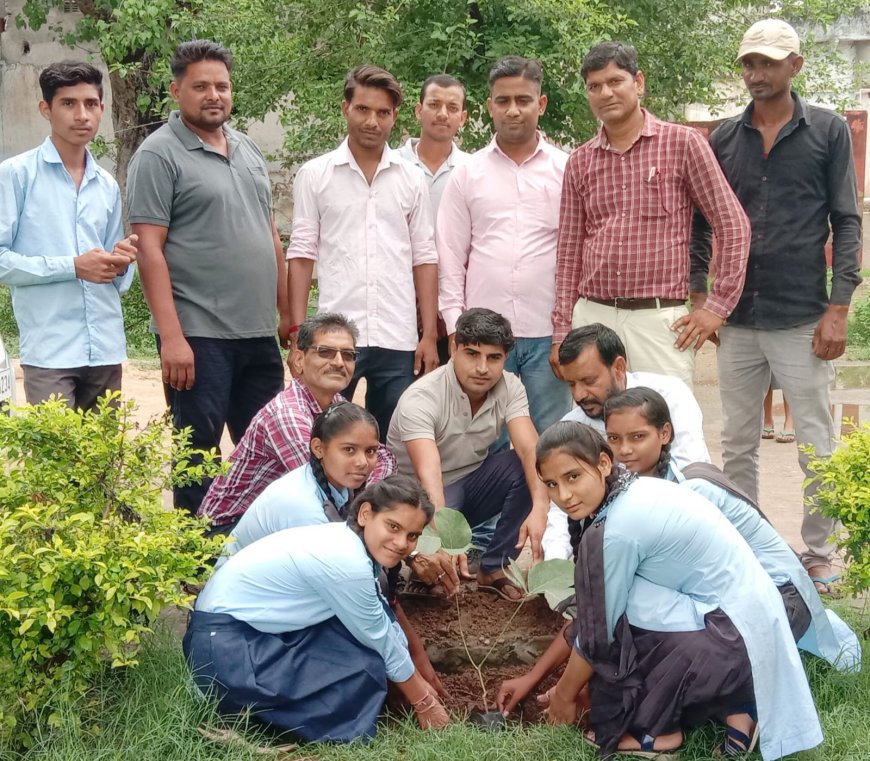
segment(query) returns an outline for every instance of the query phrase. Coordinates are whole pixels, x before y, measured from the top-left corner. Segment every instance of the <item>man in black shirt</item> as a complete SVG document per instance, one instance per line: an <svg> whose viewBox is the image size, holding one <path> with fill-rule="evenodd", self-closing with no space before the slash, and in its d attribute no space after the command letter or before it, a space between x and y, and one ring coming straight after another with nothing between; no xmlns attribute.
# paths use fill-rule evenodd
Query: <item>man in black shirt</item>
<svg viewBox="0 0 870 761"><path fill-rule="evenodd" d="M725 174L751 220L752 236L746 279L741 298L721 331L718 357L720 391L723 409L723 457L725 474L756 500L758 495L758 450L762 424L762 402L773 372L793 410L798 444L813 444L818 455L827 456L832 452L834 430L830 410L829 384L833 374L831 362L845 350L849 302L859 279L861 225L849 129L844 119L833 112L808 105L791 91L791 82L803 66L798 36L790 24L769 18L752 26L745 34L738 54L746 86L752 99L743 114L722 124L709 139ZM801 533L807 548L801 559L822 593L832 579L830 537L834 522L805 508ZM710 227L697 213L692 238L693 273L705 272L710 256ZM826 287L825 244L833 231L832 287L829 298ZM806 473L807 455L799 453L800 464ZM807 498L815 491L815 485L804 488Z"/></svg>

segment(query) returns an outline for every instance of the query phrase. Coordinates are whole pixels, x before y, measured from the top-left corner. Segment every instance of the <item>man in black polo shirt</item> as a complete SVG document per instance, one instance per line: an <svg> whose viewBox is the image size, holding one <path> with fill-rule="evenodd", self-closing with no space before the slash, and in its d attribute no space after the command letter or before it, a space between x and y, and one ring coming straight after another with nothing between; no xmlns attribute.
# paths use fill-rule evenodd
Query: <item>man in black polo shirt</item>
<svg viewBox="0 0 870 761"><path fill-rule="evenodd" d="M723 414L723 457L725 474L755 499L758 495L758 449L762 423L762 401L774 373L793 410L798 444L812 444L819 455L828 456L833 448L833 423L830 411L829 384L833 374L830 361L842 355L846 344L848 304L858 282L861 223L849 129L844 119L834 113L807 104L791 91L791 82L803 65L798 37L791 25L770 18L753 25L745 34L738 55L751 102L742 115L723 123L709 139L725 174L751 220L752 239L743 294L720 334L719 377ZM801 533L807 548L801 559L821 593L832 580L830 536L834 522L805 508ZM696 265L705 268L710 256L710 226L696 213L692 245ZM826 288L825 245L833 230L833 280L829 298ZM799 453L800 464L806 473L807 455ZM805 487L805 495L810 497L816 486Z"/></svg>

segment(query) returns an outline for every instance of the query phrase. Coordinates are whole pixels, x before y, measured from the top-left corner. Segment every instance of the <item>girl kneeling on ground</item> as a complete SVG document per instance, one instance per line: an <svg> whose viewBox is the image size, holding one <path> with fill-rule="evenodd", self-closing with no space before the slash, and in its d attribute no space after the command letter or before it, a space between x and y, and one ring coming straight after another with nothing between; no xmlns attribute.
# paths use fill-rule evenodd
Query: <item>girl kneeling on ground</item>
<svg viewBox="0 0 870 761"><path fill-rule="evenodd" d="M346 524L337 522L287 529L262 538L231 556L209 581L198 598L184 641L184 651L199 688L218 697L220 711L232 715L249 709L255 719L308 741L347 741L374 736L376 723L387 696L387 681L393 682L412 706L422 728L445 726L450 720L433 687L415 670L406 640L377 584L381 568L395 565L412 551L435 510L419 483L405 476L394 476L366 488L351 504Z"/></svg>
<svg viewBox="0 0 870 761"><path fill-rule="evenodd" d="M767 761L813 747L822 742L822 733L802 665L776 587L733 526L711 503L689 490L659 479L641 478L615 464L612 451L596 430L576 422L559 422L543 433L537 445L537 468L552 500L575 521L591 520L579 540L575 582L578 615L575 638L567 667L557 685L547 693L549 721L558 725L578 720L580 693L588 683L591 702L589 740L596 742L605 756L615 752L650 753L675 750L681 745L683 728L717 717L727 723L728 737L718 751L729 756L752 749L760 732L762 754ZM677 590L705 611L702 630L655 632L631 625L626 614L628 597L637 578L661 587L665 604Z"/></svg>

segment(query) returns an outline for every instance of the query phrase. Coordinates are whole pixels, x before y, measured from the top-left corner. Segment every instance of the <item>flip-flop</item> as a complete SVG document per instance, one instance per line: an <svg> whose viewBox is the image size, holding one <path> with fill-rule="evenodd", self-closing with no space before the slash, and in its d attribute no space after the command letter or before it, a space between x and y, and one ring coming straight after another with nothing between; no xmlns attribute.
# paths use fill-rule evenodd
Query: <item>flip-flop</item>
<svg viewBox="0 0 870 761"><path fill-rule="evenodd" d="M776 437L776 442L781 443L793 443L795 440L795 434L793 431L789 431L783 430Z"/></svg>
<svg viewBox="0 0 870 761"><path fill-rule="evenodd" d="M841 576L832 572L830 565L826 564L821 564L814 566L810 566L807 570L808 574L815 585L817 591L820 595L835 596L835 592L831 589L831 585L840 580ZM828 576L815 575L809 572L816 569L820 569L820 572L828 571Z"/></svg>
<svg viewBox="0 0 870 761"><path fill-rule="evenodd" d="M756 746L760 735L759 724L756 722L750 737L735 728L730 726L726 726L726 738L715 750L713 755L717 757L739 757L746 756L752 753Z"/></svg>
<svg viewBox="0 0 870 761"><path fill-rule="evenodd" d="M766 440L775 439L775 430L773 426L769 427L765 426L762 430L761 438Z"/></svg>
<svg viewBox="0 0 870 761"><path fill-rule="evenodd" d="M651 749L654 743L656 738L646 735L644 737L634 737L641 745L641 749L616 749L615 754L619 756L624 756L648 759L653 759L656 761L676 761L680 755L679 748L672 750L662 750L658 751ZM589 732L583 732L581 735L582 740L588 745L600 751L600 745L591 737Z"/></svg>
<svg viewBox="0 0 870 761"><path fill-rule="evenodd" d="M398 585L396 592L397 596L410 597L434 600L442 600L446 599L443 586L439 584L431 586L419 579L411 578L406 581ZM441 594L437 593L440 589Z"/></svg>
<svg viewBox="0 0 870 761"><path fill-rule="evenodd" d="M507 601L516 604L522 603L526 596L520 588L506 577L499 577L487 585L478 584L478 590L495 594ZM511 587L519 592L521 596L517 598L510 597L504 590L507 587Z"/></svg>

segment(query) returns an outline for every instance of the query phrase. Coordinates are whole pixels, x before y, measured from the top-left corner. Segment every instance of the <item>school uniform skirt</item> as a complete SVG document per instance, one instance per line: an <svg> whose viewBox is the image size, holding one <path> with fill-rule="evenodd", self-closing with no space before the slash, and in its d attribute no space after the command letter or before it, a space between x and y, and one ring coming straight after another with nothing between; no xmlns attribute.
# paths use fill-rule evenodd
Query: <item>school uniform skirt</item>
<svg viewBox="0 0 870 761"><path fill-rule="evenodd" d="M376 722L386 699L387 679L382 655L360 644L336 617L303 630L278 634L264 633L228 615L193 611L182 647L199 690L218 699L218 709L225 714L237 714L249 709L255 719L307 741L348 742L357 738L372 738L375 734Z"/></svg>
<svg viewBox="0 0 870 761"><path fill-rule="evenodd" d="M712 718L723 719L736 706L755 702L751 669L742 638L727 615L718 608L705 616L705 628L699 631L662 633L645 630L632 626L624 628L615 645L619 662L627 677L611 681L608 674L597 672L590 681L591 710L588 725L596 732L596 741L612 753L625 731L655 736L702 723Z"/></svg>

